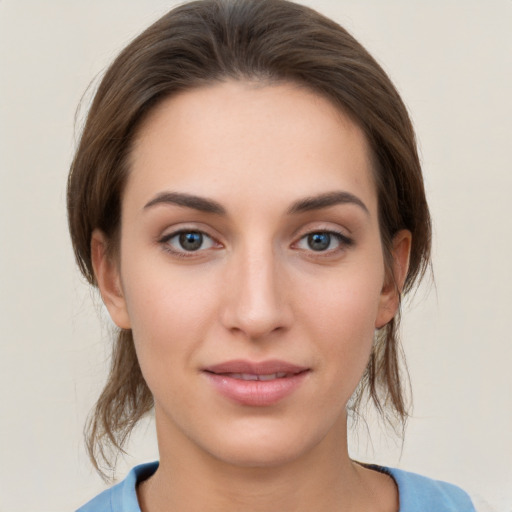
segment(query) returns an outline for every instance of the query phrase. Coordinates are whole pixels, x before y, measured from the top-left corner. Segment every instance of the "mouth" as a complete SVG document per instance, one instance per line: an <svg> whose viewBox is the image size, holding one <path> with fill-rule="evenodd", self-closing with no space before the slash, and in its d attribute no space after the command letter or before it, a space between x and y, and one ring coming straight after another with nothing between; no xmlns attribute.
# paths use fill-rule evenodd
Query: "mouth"
<svg viewBox="0 0 512 512"><path fill-rule="evenodd" d="M286 378L291 376L295 374L293 374L282 372L278 372L270 374L263 374L241 373L221 373L216 375L223 375L230 378L239 380L250 381L268 381L276 379Z"/></svg>
<svg viewBox="0 0 512 512"><path fill-rule="evenodd" d="M241 405L262 407L276 404L294 393L299 387L311 369L307 367L300 366L283 361L275 360L260 362L253 362L241 360L234 360L206 367L203 372L215 389L221 396Z"/></svg>
<svg viewBox="0 0 512 512"><path fill-rule="evenodd" d="M259 362L255 362L246 360L232 360L205 367L204 371L216 374L220 374L227 375L245 380L257 380L258 377L263 377L270 376L273 378L282 378L300 373L309 370L308 367L297 365L286 361L278 360L268 360ZM245 379L245 376L249 376L251 378Z"/></svg>

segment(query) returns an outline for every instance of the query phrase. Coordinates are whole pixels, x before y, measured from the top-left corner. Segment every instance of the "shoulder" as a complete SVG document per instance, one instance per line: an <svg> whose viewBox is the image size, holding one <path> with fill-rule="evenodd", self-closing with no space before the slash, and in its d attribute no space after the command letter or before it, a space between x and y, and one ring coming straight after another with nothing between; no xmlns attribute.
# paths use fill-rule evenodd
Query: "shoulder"
<svg viewBox="0 0 512 512"><path fill-rule="evenodd" d="M400 512L429 512L434 510L437 512L475 512L474 506L468 494L460 488L452 484L445 482L431 479L414 473L392 468L382 468L382 470L392 476L398 486L400 501Z"/></svg>
<svg viewBox="0 0 512 512"><path fill-rule="evenodd" d="M76 511L77 512L140 512L140 508L137 500L136 487L137 483L151 476L156 470L158 466L158 462L153 462L134 467L128 474L125 479L109 489L105 490Z"/></svg>

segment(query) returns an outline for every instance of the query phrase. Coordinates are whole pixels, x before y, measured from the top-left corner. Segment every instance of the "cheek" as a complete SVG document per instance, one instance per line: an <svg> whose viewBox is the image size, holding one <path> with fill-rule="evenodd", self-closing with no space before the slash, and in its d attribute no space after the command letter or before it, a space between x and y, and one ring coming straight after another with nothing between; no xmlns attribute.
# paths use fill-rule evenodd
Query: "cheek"
<svg viewBox="0 0 512 512"><path fill-rule="evenodd" d="M331 300L322 308L318 307L318 312L312 320L311 328L320 330L319 339L328 340L328 348L340 356L343 362L353 361L359 357L367 358L373 342L374 324L378 308L378 300L359 293L341 292L330 294Z"/></svg>
<svg viewBox="0 0 512 512"><path fill-rule="evenodd" d="M319 287L317 283L309 283L307 299L303 301L301 315L305 320L310 339L314 340L322 357L319 364L326 369L334 386L346 386L345 397L352 394L365 369L372 349L375 327L375 322L379 309L381 272L372 272L368 266L365 271L359 273L355 270L346 275L341 275L336 279L332 278Z"/></svg>
<svg viewBox="0 0 512 512"><path fill-rule="evenodd" d="M137 353L142 371L151 389L161 381L163 375L167 379L171 379L178 369L186 369L191 366L191 356L204 338L214 315L215 283L213 279L199 276L192 278L189 272L174 272L168 267L134 262L130 265L128 260L124 270L126 277L123 284L128 312L130 319Z"/></svg>
<svg viewBox="0 0 512 512"><path fill-rule="evenodd" d="M301 285L302 290L295 293L301 298L302 315L311 317L313 325L327 332L351 333L357 336L357 332L373 332L374 324L379 308L384 271L382 265L361 265L360 269L353 266L324 276L320 279L316 276Z"/></svg>

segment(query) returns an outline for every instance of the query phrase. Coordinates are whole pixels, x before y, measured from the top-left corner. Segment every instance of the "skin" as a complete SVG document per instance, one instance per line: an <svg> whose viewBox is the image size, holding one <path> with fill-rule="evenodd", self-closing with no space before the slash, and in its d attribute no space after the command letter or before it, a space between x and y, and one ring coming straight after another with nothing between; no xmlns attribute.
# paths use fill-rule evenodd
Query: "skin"
<svg viewBox="0 0 512 512"><path fill-rule="evenodd" d="M105 235L95 230L92 241L93 263L103 299L116 325L132 331L141 368L154 397L160 460L158 472L137 488L142 511L282 510L287 511L398 511L397 489L389 477L351 462L347 451L346 406L363 373L371 351L374 330L386 324L397 311L400 290L406 275L411 238L407 230L396 234L393 247L395 285L384 264L378 220L377 199L366 138L357 125L325 99L293 84L268 85L230 81L181 93L162 102L144 122L134 143L130 174L123 197L120 245L117 259L107 256ZM219 393L204 375L203 367L234 359L257 361L280 359L309 369L298 388L274 405L261 407L238 405ZM203 232L203 245L196 251L184 250L176 231ZM304 199L342 193L342 202L304 209ZM202 211L178 193L214 201L224 212ZM312 250L310 235L315 232L331 242L320 250Z"/></svg>

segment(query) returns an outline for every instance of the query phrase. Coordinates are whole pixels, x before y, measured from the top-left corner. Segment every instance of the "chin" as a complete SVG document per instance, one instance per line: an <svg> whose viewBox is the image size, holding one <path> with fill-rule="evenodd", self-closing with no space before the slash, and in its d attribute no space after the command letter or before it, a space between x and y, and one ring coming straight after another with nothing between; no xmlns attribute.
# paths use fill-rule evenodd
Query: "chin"
<svg viewBox="0 0 512 512"><path fill-rule="evenodd" d="M249 443L240 443L232 444L224 450L217 449L212 455L227 464L241 468L275 468L289 464L299 459L303 452L307 451L296 445L292 446L278 446L276 442L271 443L255 442Z"/></svg>
<svg viewBox="0 0 512 512"><path fill-rule="evenodd" d="M264 425L253 419L250 425L235 425L226 432L215 440L211 439L208 443L212 447L208 450L213 457L233 466L249 468L274 468L292 463L306 456L314 447L319 445L328 435L320 430L297 428L292 425L275 425L275 421L271 421L270 424Z"/></svg>

